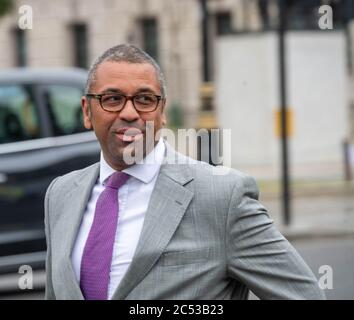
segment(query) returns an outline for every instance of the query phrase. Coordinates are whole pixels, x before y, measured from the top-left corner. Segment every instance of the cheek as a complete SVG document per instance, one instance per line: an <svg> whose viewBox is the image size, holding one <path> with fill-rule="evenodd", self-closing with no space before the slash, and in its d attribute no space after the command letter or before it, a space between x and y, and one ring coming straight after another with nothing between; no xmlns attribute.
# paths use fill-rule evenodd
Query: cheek
<svg viewBox="0 0 354 320"><path fill-rule="evenodd" d="M153 122L153 124L155 131L161 128L163 123L163 118L161 114L159 113L160 114L146 115L142 118L146 126L147 121L148 122Z"/></svg>
<svg viewBox="0 0 354 320"><path fill-rule="evenodd" d="M101 115L93 114L92 117L92 124L98 138L105 138L108 136L111 126L114 121L115 118L108 115Z"/></svg>

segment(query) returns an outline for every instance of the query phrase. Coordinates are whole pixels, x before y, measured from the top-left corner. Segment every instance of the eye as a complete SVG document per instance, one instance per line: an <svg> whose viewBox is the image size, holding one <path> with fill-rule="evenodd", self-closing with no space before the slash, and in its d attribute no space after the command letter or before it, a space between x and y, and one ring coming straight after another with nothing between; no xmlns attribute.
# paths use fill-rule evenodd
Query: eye
<svg viewBox="0 0 354 320"><path fill-rule="evenodd" d="M147 105L154 104L156 101L156 97L154 95L148 94L143 94L141 95L137 95L134 99L135 102L140 104Z"/></svg>
<svg viewBox="0 0 354 320"><path fill-rule="evenodd" d="M102 103L107 104L119 104L123 102L124 101L124 97L121 95L114 94L116 95L111 94L113 95L106 95L102 96Z"/></svg>

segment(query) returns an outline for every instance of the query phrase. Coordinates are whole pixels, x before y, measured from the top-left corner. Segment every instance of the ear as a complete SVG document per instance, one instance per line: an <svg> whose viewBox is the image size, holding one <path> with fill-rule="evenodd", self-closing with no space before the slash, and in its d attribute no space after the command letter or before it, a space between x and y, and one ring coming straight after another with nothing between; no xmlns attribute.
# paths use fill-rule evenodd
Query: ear
<svg viewBox="0 0 354 320"><path fill-rule="evenodd" d="M167 121L166 120L166 114L165 109L166 103L166 99L165 97L162 101L162 106L161 111L162 109L161 113L162 111L162 125L165 126Z"/></svg>
<svg viewBox="0 0 354 320"><path fill-rule="evenodd" d="M87 97L85 96L84 95L81 99L82 110L83 114L83 120L85 128L89 130L93 128L91 120L91 114L90 103Z"/></svg>

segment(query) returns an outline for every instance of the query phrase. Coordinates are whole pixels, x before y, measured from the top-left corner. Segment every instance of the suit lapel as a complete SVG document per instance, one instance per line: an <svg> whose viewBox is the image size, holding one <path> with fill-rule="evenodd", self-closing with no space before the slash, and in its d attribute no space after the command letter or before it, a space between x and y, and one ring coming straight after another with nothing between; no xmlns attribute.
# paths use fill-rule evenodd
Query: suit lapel
<svg viewBox="0 0 354 320"><path fill-rule="evenodd" d="M65 258L65 265L63 266L68 271L64 273L67 275L66 282L68 286L68 292L71 292L72 299L84 299L78 282L75 275L71 257L73 249L83 216L93 188L99 174L99 163L96 163L85 170L81 177L73 183L72 188L68 187L67 192L63 197L70 206L70 210L67 210L68 213L66 219L67 222L65 230L67 230L67 234L63 235L63 240L66 244L65 252L69 253Z"/></svg>
<svg viewBox="0 0 354 320"><path fill-rule="evenodd" d="M115 292L112 299L124 299L143 279L157 261L172 237L180 222L194 194L184 186L194 178L189 166L182 165L189 162L185 157L175 152L170 146L166 145L166 155L150 199L149 205L146 213L143 227L139 241L131 263L126 273ZM64 251L68 253L65 258L66 280L67 287L71 294L71 299L84 299L72 265L71 255L86 207L99 174L99 162L86 169L81 177L74 182L72 188L68 187L67 193L63 195L63 199L69 199L65 202L70 203L70 209L66 219L67 223L65 228L68 232L62 237L66 247Z"/></svg>
<svg viewBox="0 0 354 320"><path fill-rule="evenodd" d="M115 292L112 299L124 299L143 279L157 261L172 237L180 222L193 196L193 192L187 189L184 185L193 179L189 167L184 167L177 165L166 164L161 166L161 169L151 196L142 231L133 259L126 273Z"/></svg>

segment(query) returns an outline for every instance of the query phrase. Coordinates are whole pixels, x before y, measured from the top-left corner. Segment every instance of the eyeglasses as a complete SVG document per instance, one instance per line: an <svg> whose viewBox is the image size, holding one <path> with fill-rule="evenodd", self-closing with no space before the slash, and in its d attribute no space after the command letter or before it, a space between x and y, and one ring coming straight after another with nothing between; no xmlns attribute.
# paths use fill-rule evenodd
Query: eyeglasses
<svg viewBox="0 0 354 320"><path fill-rule="evenodd" d="M134 107L137 111L142 113L147 112L152 112L156 110L158 106L159 102L162 98L162 96L151 94L145 93L147 94L140 94L131 96L127 96L122 94L112 93L107 93L105 94L86 94L87 97L92 98L98 99L101 107L106 111L111 112L118 112L122 110L126 104L128 100L132 101Z"/></svg>

